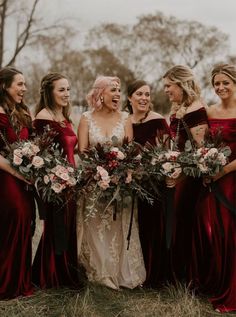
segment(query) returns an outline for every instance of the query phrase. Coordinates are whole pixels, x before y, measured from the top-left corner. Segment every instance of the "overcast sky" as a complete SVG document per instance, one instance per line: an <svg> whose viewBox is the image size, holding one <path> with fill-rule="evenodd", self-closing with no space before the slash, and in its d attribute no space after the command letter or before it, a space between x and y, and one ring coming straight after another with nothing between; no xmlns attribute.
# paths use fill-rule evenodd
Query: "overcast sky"
<svg viewBox="0 0 236 317"><path fill-rule="evenodd" d="M230 36L231 53L235 55L236 51L236 0L163 0L49 0L42 0L40 10L45 11L46 16L53 16L58 18L69 17L73 18L79 30L83 31L101 22L114 22L124 24L135 23L136 17L145 14L153 13L160 11L167 15L173 15L178 18L198 21L209 26L215 26L220 30Z"/></svg>

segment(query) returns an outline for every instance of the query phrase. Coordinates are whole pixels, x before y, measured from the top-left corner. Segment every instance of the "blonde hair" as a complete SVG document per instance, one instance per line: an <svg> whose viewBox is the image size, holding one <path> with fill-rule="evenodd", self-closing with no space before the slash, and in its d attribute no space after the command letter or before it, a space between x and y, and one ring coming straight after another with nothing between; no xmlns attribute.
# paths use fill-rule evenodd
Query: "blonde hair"
<svg viewBox="0 0 236 317"><path fill-rule="evenodd" d="M180 108L184 107L185 108L189 107L193 102L200 99L200 89L194 77L194 75L192 71L189 67L181 65L176 65L171 68L163 75L163 79L169 79L171 83L176 84L181 88L183 92L182 103L181 105L177 105L176 103L173 103L171 110L171 112L177 112Z"/></svg>
<svg viewBox="0 0 236 317"><path fill-rule="evenodd" d="M92 88L88 94L87 93L86 99L88 103L89 106L98 110L102 108L103 105L102 102L101 98L104 91L107 86L111 85L112 82L115 82L120 85L120 80L118 77L104 76L100 76L98 77L97 77L94 83Z"/></svg>
<svg viewBox="0 0 236 317"><path fill-rule="evenodd" d="M234 65L226 64L217 64L213 69L211 73L211 82L213 87L214 85L214 79L217 74L223 74L230 78L236 85L236 67Z"/></svg>

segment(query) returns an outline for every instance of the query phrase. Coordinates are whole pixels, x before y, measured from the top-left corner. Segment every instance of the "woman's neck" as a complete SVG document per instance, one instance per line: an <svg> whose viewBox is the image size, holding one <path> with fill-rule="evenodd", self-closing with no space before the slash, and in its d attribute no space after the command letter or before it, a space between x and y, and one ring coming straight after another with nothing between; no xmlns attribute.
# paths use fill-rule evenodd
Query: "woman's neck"
<svg viewBox="0 0 236 317"><path fill-rule="evenodd" d="M148 111L144 112L134 112L132 115L132 119L133 123L139 123L143 121L147 118L150 111L149 109Z"/></svg>

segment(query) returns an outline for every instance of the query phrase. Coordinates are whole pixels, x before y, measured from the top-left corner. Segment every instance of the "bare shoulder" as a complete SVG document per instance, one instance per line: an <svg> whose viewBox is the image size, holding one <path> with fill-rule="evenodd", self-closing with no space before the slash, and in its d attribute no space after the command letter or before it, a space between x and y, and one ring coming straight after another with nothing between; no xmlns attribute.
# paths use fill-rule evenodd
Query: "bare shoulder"
<svg viewBox="0 0 236 317"><path fill-rule="evenodd" d="M207 115L209 118L213 118L216 114L218 106L217 108L217 104L214 104L210 106L207 108Z"/></svg>
<svg viewBox="0 0 236 317"><path fill-rule="evenodd" d="M44 109L43 109L36 115L35 119L51 120L53 121L53 119L51 115L47 110L45 107Z"/></svg>
<svg viewBox="0 0 236 317"><path fill-rule="evenodd" d="M5 112L2 106L0 106L0 113L6 114L5 113Z"/></svg>
<svg viewBox="0 0 236 317"><path fill-rule="evenodd" d="M198 101L194 101L187 109L186 113L190 113L194 111L196 111L202 108L205 108L207 110L208 107L206 103L202 100L196 100Z"/></svg>
<svg viewBox="0 0 236 317"><path fill-rule="evenodd" d="M156 119L164 119L164 117L160 114L154 111L150 111L148 118L149 120Z"/></svg>

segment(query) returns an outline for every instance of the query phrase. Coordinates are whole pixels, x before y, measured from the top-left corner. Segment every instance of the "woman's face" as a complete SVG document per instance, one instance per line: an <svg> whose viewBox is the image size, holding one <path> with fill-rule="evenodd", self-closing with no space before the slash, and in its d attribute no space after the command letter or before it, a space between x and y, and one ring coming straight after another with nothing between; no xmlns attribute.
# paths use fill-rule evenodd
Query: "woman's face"
<svg viewBox="0 0 236 317"><path fill-rule="evenodd" d="M103 107L107 108L109 110L115 111L119 109L120 105L120 99L121 95L120 90L120 84L115 81L112 81L105 89L102 96L101 96L103 99Z"/></svg>
<svg viewBox="0 0 236 317"><path fill-rule="evenodd" d="M16 104L20 104L22 101L25 93L27 89L26 88L25 80L23 75L21 74L16 74L15 76L14 74L13 80L10 87L6 88L7 93L9 94Z"/></svg>
<svg viewBox="0 0 236 317"><path fill-rule="evenodd" d="M163 83L164 81L164 91L165 93L168 97L170 101L170 102L174 102L180 104L182 103L183 95L183 89L178 85L172 82L167 78L164 78Z"/></svg>
<svg viewBox="0 0 236 317"><path fill-rule="evenodd" d="M54 81L53 86L54 86L53 91L52 90L54 100L56 107L64 107L68 106L69 101L70 97L70 87L67 79L64 78Z"/></svg>
<svg viewBox="0 0 236 317"><path fill-rule="evenodd" d="M132 106L133 112L134 113L138 112L142 112L146 113L149 110L150 106L150 88L148 85L144 85L136 90L131 96L131 97L128 98Z"/></svg>
<svg viewBox="0 0 236 317"><path fill-rule="evenodd" d="M216 94L222 99L227 99L234 95L236 91L236 85L232 80L231 78L224 74L216 74L213 81L213 86Z"/></svg>

